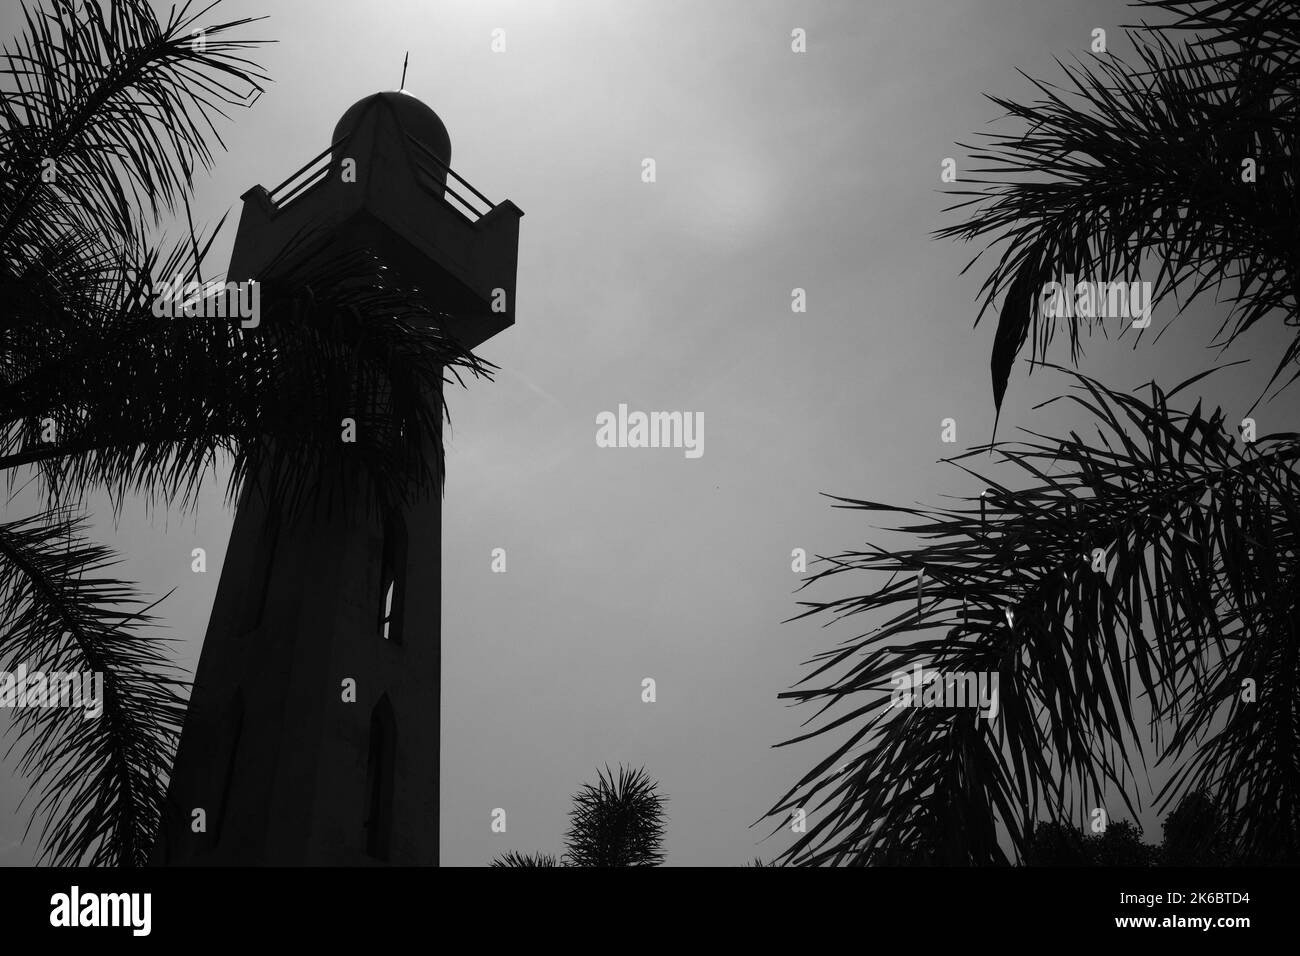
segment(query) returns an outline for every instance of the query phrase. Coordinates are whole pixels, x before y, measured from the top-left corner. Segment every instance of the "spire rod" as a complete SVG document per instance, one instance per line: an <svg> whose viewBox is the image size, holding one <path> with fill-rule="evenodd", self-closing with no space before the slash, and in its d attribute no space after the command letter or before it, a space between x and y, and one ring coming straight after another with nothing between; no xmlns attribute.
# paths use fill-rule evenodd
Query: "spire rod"
<svg viewBox="0 0 1300 956"><path fill-rule="evenodd" d="M404 58L401 81L399 85L399 90L403 90L405 86L405 78L407 70L407 64L409 61L409 51L407 51Z"/></svg>

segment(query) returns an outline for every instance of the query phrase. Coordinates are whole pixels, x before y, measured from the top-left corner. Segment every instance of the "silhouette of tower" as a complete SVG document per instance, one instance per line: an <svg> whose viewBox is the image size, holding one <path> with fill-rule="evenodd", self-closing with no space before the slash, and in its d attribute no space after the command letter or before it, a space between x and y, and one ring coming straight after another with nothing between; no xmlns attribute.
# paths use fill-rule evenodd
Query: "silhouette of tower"
<svg viewBox="0 0 1300 956"><path fill-rule="evenodd" d="M256 482L250 482L241 496L197 672L153 862L160 865L315 865L438 864L439 843L441 499L438 493L382 517L352 506L300 517L283 517L269 508ZM360 100L340 118L330 147L274 191L255 185L245 195L228 279L256 279L304 230L325 238L325 248L368 247L447 315L448 331L469 349L512 324L520 210L507 200L495 205L451 170L449 133L434 111L406 92L382 92ZM355 703L343 701L346 679L355 680ZM207 831L193 832L201 808Z"/></svg>

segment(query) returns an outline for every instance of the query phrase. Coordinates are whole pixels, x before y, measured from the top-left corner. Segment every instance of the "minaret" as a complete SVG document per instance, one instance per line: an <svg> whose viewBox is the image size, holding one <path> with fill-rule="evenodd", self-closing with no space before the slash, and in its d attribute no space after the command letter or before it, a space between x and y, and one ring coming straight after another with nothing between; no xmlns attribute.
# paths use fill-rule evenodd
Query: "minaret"
<svg viewBox="0 0 1300 956"><path fill-rule="evenodd" d="M437 865L439 857L441 501L437 493L381 520L358 510L278 520L250 481L238 508L197 672L153 861L157 865ZM326 236L331 249L367 246L450 316L450 332L469 349L513 323L520 210L507 200L494 205L451 170L449 133L433 110L403 91L369 95L345 111L327 149L274 191L257 185L247 192L227 279L256 279L297 235ZM345 701L347 680L355 681L355 702Z"/></svg>

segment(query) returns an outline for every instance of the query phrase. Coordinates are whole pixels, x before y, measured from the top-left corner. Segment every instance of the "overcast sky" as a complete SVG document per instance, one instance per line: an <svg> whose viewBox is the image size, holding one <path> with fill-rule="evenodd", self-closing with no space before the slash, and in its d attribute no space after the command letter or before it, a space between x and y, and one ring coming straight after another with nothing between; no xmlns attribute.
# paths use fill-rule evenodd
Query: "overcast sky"
<svg viewBox="0 0 1300 956"><path fill-rule="evenodd" d="M954 449L940 443L940 420L955 417L961 446L988 440L993 418L987 363L993 326L972 327L981 274L957 275L975 250L929 238L944 222L939 165L998 116L982 93L1024 94L1016 69L1054 78L1053 58L1083 54L1096 25L1115 35L1133 12L1112 0L818 0L555 0L432 2L428 0L231 0L215 16L271 15L244 33L280 41L259 55L275 82L253 107L219 127L228 149L199 184L196 218L210 222L235 209L213 261L226 260L242 192L257 182L271 188L324 148L337 117L363 95L397 87L404 53L411 52L406 88L438 111L451 134L454 168L494 201L509 197L522 209L516 325L480 349L502 369L496 382L452 391L444 524L442 863L480 866L505 849L559 851L570 794L602 765L644 765L669 796L667 864L735 866L785 845L751 824L827 751L824 742L772 749L811 715L777 701L810 655L858 631L780 622L797 611L791 549L827 554L861 546L873 533L863 517L832 510L822 492L907 504L978 491L954 468L935 463ZM96 534L124 554L124 571L155 596L176 589L160 610L186 669L197 661L231 522L218 476L192 514L128 507L116 528L98 499ZM1209 304L1187 312L1163 340L1092 342L1082 368L1114 385L1177 381L1215 361L1206 346L1222 313ZM690 460L677 450L598 449L594 418L619 407L703 413L704 455ZM1060 379L1016 368L1001 427L1056 428L1061 412L1030 407L1062 388ZM0 771L0 864L32 862L37 841L21 838L27 815L12 755ZM1250 371L1213 377L1203 392L1238 416L1255 396L1276 340L1265 334L1245 343L1241 355L1268 355ZM1296 412L1296 395L1256 413L1263 434ZM36 510L36 500L21 494L5 508L9 520ZM190 550L208 549L208 574L190 573ZM806 288L808 313L791 313L792 288ZM508 810L508 833L491 833L491 811ZM508 573L491 573L491 551L506 548ZM790 52L793 28L807 30L807 53ZM18 29L10 3L0 14L5 39ZM645 677L657 681L657 703L640 700ZM492 29L505 29L506 52L490 51ZM656 160L657 182L641 182L644 158ZM1146 815L1147 839L1158 838L1157 817ZM1173 316L1157 310L1152 333ZM846 594L844 581L817 596Z"/></svg>

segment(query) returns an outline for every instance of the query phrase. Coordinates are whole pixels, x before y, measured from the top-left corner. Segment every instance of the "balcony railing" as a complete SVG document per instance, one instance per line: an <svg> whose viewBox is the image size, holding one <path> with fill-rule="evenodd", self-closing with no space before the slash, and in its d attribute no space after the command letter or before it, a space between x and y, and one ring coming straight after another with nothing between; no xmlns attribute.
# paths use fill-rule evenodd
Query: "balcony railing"
<svg viewBox="0 0 1300 956"><path fill-rule="evenodd" d="M422 185L431 192L442 195L449 205L469 221L475 222L497 207L491 201L456 172L421 141L406 133L411 155ZM327 179L333 164L332 158L346 143L349 137L345 136L312 159L268 194L273 207L281 210Z"/></svg>
<svg viewBox="0 0 1300 956"><path fill-rule="evenodd" d="M277 208L285 207L328 177L332 154L345 145L349 137L345 136L311 160L268 194L272 205Z"/></svg>
<svg viewBox="0 0 1300 956"><path fill-rule="evenodd" d="M476 221L494 209L495 205L456 172L421 141L407 133L407 141L412 147L412 153L418 171L427 179L426 186L435 191L443 189L450 205L472 222ZM452 187L452 179L478 201L472 202Z"/></svg>

